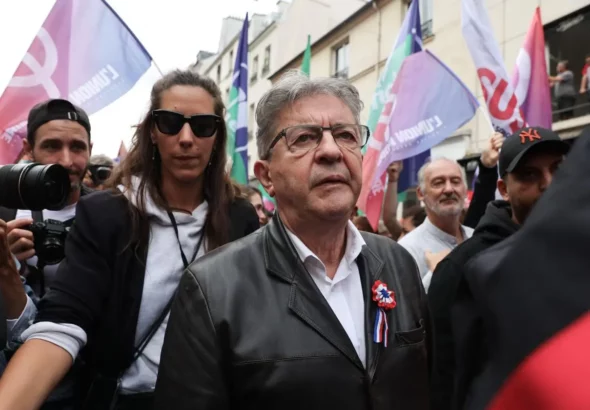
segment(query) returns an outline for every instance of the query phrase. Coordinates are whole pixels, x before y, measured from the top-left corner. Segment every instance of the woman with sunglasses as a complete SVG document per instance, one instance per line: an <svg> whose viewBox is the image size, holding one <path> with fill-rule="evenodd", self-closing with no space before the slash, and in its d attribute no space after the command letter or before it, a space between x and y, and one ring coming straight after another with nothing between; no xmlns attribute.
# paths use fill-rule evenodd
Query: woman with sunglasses
<svg viewBox="0 0 590 410"><path fill-rule="evenodd" d="M133 148L109 180L110 190L95 193L79 201L76 220L67 240L66 257L61 266L55 284L40 304L36 322L22 335L26 341L12 359L0 383L0 409L33 409L38 407L76 361L81 363L76 408L95 409L150 409L170 305L183 271L196 258L259 228L257 213L246 200L239 197L226 172L226 126L223 119L224 108L219 89L211 80L189 71L174 71L158 81L152 89L150 111L136 129Z"/></svg>

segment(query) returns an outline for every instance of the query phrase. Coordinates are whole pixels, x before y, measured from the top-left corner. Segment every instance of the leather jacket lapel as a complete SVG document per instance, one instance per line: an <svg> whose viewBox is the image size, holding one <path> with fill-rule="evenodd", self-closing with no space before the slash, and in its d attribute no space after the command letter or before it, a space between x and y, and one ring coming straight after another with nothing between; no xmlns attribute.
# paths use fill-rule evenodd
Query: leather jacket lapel
<svg viewBox="0 0 590 410"><path fill-rule="evenodd" d="M380 352L383 347L383 343L378 344L373 341L375 320L377 312L377 305L372 299L372 287L375 281L380 278L383 270L384 263L365 245L362 250L360 255L357 259L365 303L365 338L367 359L366 360L369 377L373 379L377 366Z"/></svg>
<svg viewBox="0 0 590 410"><path fill-rule="evenodd" d="M365 370L346 332L331 308L317 287L298 256L295 249L288 236L285 228L277 213L265 229L264 251L266 268L272 274L289 283L291 288L288 304L289 309L302 321L312 328L331 344L360 369Z"/></svg>

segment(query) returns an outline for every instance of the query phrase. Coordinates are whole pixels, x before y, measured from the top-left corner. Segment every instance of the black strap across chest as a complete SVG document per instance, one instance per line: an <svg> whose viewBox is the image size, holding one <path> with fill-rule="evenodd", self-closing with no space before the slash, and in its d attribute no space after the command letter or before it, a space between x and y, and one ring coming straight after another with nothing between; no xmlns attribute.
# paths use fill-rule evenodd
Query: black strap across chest
<svg viewBox="0 0 590 410"><path fill-rule="evenodd" d="M131 364L136 361L143 352L150 341L163 322L170 310L177 292L175 291L161 313L151 326L135 349ZM180 240L178 228L176 220L172 212L167 212L174 230L183 264L185 269L188 269L189 265L195 260L205 236L207 221L202 228L201 234L193 254L189 262L183 250Z"/></svg>

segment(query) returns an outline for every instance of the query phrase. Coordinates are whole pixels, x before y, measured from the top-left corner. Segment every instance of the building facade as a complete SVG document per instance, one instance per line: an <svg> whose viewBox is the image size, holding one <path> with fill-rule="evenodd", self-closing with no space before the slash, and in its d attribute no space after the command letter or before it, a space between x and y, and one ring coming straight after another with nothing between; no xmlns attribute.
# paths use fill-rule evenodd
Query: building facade
<svg viewBox="0 0 590 410"><path fill-rule="evenodd" d="M336 76L348 78L351 83L356 86L365 104L361 119L366 122L375 86L391 50L411 0L377 0L366 4L312 44L311 76ZM559 60L568 60L575 77L575 85L579 88L584 60L590 51L584 40L590 35L590 2L586 0L484 0L506 65L507 72L511 74L536 7L540 6L546 36L548 68L551 75L555 75L555 66ZM476 70L464 40L461 28L461 0L420 0L424 46L447 64L472 91L485 108L485 103ZM492 130L485 114L480 111L472 120L432 150L433 156L443 156L459 160L475 157L482 151ZM564 139L577 136L585 125L590 124L590 104L587 96L579 96L574 118L562 121L555 117L554 128ZM302 47L299 54L271 74L270 78L273 83L286 71L300 66L303 55Z"/></svg>
<svg viewBox="0 0 590 410"><path fill-rule="evenodd" d="M289 1L279 0L275 12L268 15L253 15L249 23L249 66L248 115L249 133L248 156L249 177L253 177L253 164L258 158L255 139L256 128L255 111L259 99L272 85L269 76L279 68L289 62L305 48L308 34L314 42L366 3L365 0L295 0ZM220 87L227 105L240 32L243 21L229 16L224 22L218 53L198 53L206 58L199 60L193 65L193 69L212 78ZM239 21L239 29L236 30L235 20Z"/></svg>

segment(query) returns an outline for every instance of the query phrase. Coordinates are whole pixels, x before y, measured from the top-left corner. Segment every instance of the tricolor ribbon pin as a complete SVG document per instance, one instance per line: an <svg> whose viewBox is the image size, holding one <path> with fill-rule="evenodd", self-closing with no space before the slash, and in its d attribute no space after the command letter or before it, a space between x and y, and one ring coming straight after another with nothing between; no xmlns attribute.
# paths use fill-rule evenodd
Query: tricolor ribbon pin
<svg viewBox="0 0 590 410"><path fill-rule="evenodd" d="M384 282L376 281L372 287L373 301L377 302L378 309L376 315L374 328L373 341L376 343L383 343L386 348L388 344L388 327L386 311L394 308L396 304L393 291L388 290L387 286Z"/></svg>

